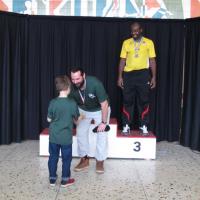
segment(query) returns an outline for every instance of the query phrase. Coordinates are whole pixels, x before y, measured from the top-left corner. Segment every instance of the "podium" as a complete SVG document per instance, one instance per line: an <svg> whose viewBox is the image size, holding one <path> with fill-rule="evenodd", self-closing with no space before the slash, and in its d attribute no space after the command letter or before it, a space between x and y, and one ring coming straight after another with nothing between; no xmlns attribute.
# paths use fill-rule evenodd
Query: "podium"
<svg viewBox="0 0 200 200"><path fill-rule="evenodd" d="M131 131L131 133L129 136L125 136L121 135L119 130L118 129L117 120L115 119L111 119L110 122L110 130L107 132L108 136L108 158L120 158L151 159L155 159L156 157L156 139L155 135L151 132L150 132L149 136L141 136L137 130L135 131ZM48 128L45 128L40 134L39 155L42 156L47 156L49 155L48 150L49 139ZM99 134L97 133L93 133L92 129L97 125L91 124L89 131L90 157L94 157L95 153L96 141L96 134ZM73 138L72 153L73 157L78 157L77 148L77 139L75 134L74 133Z"/></svg>

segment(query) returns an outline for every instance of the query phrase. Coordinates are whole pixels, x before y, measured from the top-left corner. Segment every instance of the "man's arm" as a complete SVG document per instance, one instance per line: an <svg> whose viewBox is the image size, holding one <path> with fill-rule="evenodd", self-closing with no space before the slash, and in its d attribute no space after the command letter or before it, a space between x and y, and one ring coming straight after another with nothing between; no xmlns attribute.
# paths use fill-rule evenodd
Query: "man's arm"
<svg viewBox="0 0 200 200"><path fill-rule="evenodd" d="M155 58L151 58L150 57L149 62L151 73L151 77L152 75L150 83L151 89L155 88L156 86L156 62Z"/></svg>
<svg viewBox="0 0 200 200"><path fill-rule="evenodd" d="M102 123L99 124L97 131L100 132L104 131L106 127L107 123L108 115L108 111L109 105L107 100L104 101L100 103L101 105L102 119Z"/></svg>
<svg viewBox="0 0 200 200"><path fill-rule="evenodd" d="M122 88L123 88L123 77L122 76L126 62L126 58L121 58L119 63L118 76L118 80L117 85Z"/></svg>

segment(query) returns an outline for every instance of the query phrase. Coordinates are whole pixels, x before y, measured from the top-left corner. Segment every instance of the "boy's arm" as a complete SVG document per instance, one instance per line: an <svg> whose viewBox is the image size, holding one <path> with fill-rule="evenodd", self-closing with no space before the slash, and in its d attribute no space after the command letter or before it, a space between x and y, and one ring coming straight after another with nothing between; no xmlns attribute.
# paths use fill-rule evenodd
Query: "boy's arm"
<svg viewBox="0 0 200 200"><path fill-rule="evenodd" d="M79 113L79 110L76 101L75 104L75 109L74 110L73 121L76 126L81 120L85 118L85 116Z"/></svg>
<svg viewBox="0 0 200 200"><path fill-rule="evenodd" d="M78 125L82 119L83 120L85 117L85 116L81 114L78 118L75 119L74 117L74 121L73 119L75 125Z"/></svg>
<svg viewBox="0 0 200 200"><path fill-rule="evenodd" d="M49 104L47 118L47 120L49 123L52 122L53 116L53 102L52 100Z"/></svg>

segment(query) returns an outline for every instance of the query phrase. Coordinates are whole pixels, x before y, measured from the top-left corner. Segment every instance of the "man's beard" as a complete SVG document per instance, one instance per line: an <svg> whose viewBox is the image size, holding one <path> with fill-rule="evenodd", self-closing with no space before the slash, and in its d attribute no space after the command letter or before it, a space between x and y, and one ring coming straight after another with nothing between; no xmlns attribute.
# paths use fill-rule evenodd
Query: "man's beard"
<svg viewBox="0 0 200 200"><path fill-rule="evenodd" d="M77 89L81 89L84 85L85 81L84 78L82 82L78 84L74 84L74 85Z"/></svg>

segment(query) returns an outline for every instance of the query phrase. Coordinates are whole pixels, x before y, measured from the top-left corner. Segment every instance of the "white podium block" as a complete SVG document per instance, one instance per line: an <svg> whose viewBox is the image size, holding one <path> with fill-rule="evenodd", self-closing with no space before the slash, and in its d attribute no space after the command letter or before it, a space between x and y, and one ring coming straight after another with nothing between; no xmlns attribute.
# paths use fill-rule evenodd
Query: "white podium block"
<svg viewBox="0 0 200 200"><path fill-rule="evenodd" d="M127 137L128 136L122 136L118 135L118 136L109 137L109 150L108 157L113 158L128 158L147 159L155 159L156 157L156 138L151 132L150 135L146 137L142 136L139 135L139 131L133 131L131 135Z"/></svg>
<svg viewBox="0 0 200 200"><path fill-rule="evenodd" d="M156 157L156 138L151 132L149 136L144 137L139 135L139 131L133 131L130 136L123 136L119 134L118 133L117 127L117 123L115 119L111 119L110 124L110 131L107 132L108 136L108 158L126 158L147 159L155 159ZM49 137L48 133L48 129L44 129L40 135L40 148L39 152L40 156L47 156L49 155L48 151ZM87 156L94 157L95 153L96 143L96 135L99 133L93 133L92 130L95 126L94 124L91 124L89 131L90 154ZM73 157L78 157L77 148L77 139L75 134L73 137L72 153Z"/></svg>

